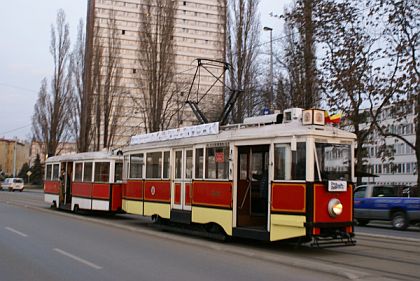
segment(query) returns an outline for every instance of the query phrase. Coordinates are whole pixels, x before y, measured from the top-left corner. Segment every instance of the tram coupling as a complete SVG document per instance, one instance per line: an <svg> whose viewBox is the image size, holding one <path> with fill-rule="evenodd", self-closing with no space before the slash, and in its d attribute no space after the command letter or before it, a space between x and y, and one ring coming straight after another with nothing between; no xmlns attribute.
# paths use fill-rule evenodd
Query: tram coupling
<svg viewBox="0 0 420 281"><path fill-rule="evenodd" d="M312 241L310 244L311 247L324 248L334 247L351 246L355 246L357 241L353 239L353 235L350 234L345 232L339 231L333 234L335 235L327 236L314 236Z"/></svg>

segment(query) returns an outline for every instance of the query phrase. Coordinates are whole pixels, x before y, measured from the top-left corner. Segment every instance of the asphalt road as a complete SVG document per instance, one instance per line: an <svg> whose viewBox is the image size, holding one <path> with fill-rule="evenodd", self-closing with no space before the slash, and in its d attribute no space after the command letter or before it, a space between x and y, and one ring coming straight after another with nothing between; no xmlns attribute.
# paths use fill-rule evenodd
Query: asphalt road
<svg viewBox="0 0 420 281"><path fill-rule="evenodd" d="M420 242L420 232L418 228L413 228L408 231L394 231L385 223L373 224L367 227L356 227L358 245L353 247L326 249L299 248L283 243L265 243L241 240L224 243L183 234L165 233L150 226L150 220L134 216L120 215L112 217L92 214L78 215L49 209L45 203L41 192L28 190L22 193L0 192L0 280L73 280L87 279L96 280L261 280L417 280L420 272L420 252L417 248Z"/></svg>
<svg viewBox="0 0 420 281"><path fill-rule="evenodd" d="M341 280L337 276L283 265L268 260L260 259L201 246L200 240L205 245L208 241L197 239L198 243L185 243L159 236L144 234L80 219L80 218L51 211L37 211L32 208L4 202L0 200L0 268L1 280L135 280L246 280ZM222 247L218 242L210 242Z"/></svg>

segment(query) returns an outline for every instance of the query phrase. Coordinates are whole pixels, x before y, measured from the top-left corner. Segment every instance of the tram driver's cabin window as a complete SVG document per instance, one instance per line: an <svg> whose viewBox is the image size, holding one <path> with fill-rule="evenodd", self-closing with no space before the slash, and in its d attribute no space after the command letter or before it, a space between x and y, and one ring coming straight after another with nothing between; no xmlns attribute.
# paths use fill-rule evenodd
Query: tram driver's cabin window
<svg viewBox="0 0 420 281"><path fill-rule="evenodd" d="M76 163L75 166L75 177L74 181L79 182L81 182L83 178L83 163Z"/></svg>
<svg viewBox="0 0 420 281"><path fill-rule="evenodd" d="M60 173L59 164L53 164L53 167L52 180L57 181L58 181L60 177Z"/></svg>
<svg viewBox="0 0 420 281"><path fill-rule="evenodd" d="M291 151L291 143L279 144L275 144L275 163L274 180L306 180L306 142L298 142L296 147L296 151Z"/></svg>
<svg viewBox="0 0 420 281"><path fill-rule="evenodd" d="M50 164L48 164L46 170L46 180L51 180L52 172L52 165Z"/></svg>

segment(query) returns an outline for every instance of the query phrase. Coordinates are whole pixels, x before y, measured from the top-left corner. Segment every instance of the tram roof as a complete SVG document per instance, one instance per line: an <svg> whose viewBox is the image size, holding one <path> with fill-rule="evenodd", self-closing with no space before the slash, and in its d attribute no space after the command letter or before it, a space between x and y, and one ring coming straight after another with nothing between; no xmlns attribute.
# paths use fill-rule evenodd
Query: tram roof
<svg viewBox="0 0 420 281"><path fill-rule="evenodd" d="M46 163L59 162L71 162L75 161L94 160L109 160L107 161L114 160L122 160L122 156L117 155L114 153L110 151L98 151L94 152L91 152L77 153L62 155L55 156L49 157L46 161Z"/></svg>
<svg viewBox="0 0 420 281"><path fill-rule="evenodd" d="M221 142L246 141L254 141L260 139L266 139L311 136L318 138L341 139L351 141L356 140L356 134L328 125L321 126L317 125L303 125L299 120L294 120L294 121L287 123L263 125L248 125L244 124L230 125L220 127L219 133L202 136L195 136L178 139L160 141L158 140L151 142L136 144L132 144L123 148L123 152L127 152L142 149L151 149L158 148L190 146L198 144Z"/></svg>

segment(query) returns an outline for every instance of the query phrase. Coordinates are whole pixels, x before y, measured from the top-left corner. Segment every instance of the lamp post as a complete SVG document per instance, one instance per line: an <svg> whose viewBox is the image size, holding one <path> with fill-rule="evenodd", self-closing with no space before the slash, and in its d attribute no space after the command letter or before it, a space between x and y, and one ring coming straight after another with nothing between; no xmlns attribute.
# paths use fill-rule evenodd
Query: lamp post
<svg viewBox="0 0 420 281"><path fill-rule="evenodd" d="M273 105L274 99L273 80L273 48L272 33L273 29L269 27L266 26L262 28L265 31L269 31L270 33L270 79L270 107L273 111L274 107Z"/></svg>

